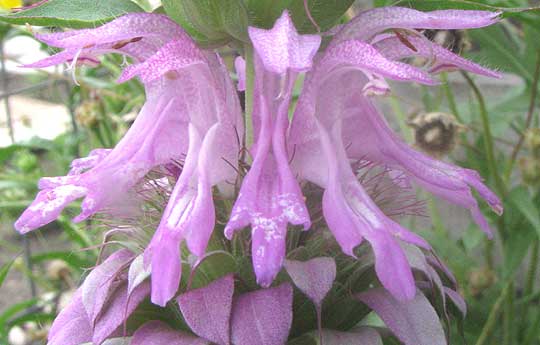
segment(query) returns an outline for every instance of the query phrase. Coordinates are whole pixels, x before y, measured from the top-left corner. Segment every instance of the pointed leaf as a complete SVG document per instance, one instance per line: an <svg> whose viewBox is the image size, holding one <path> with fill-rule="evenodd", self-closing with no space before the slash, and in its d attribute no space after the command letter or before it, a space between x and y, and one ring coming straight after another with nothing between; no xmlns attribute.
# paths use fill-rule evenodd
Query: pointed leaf
<svg viewBox="0 0 540 345"><path fill-rule="evenodd" d="M447 296L452 302L459 310L462 314L464 318L465 317L467 313L467 305L465 301L461 295L456 291L447 287L444 287L444 290Z"/></svg>
<svg viewBox="0 0 540 345"><path fill-rule="evenodd" d="M113 284L118 273L118 272L128 261L132 256L131 252L127 250L121 250L114 253L110 256L102 263L93 269L86 279L82 286L82 302L86 311L91 324L94 324L102 309L105 305L113 288Z"/></svg>
<svg viewBox="0 0 540 345"><path fill-rule="evenodd" d="M134 259L130 266L128 273L128 294L131 294L132 291L150 276L151 272L150 265L146 269L144 266L144 256L141 254Z"/></svg>
<svg viewBox="0 0 540 345"><path fill-rule="evenodd" d="M114 292L110 298L107 307L103 311L101 315L96 321L92 339L95 344L99 345L124 323L137 307L150 293L150 282L145 282L136 288L135 288L132 294L128 296L127 289L127 283L120 285Z"/></svg>
<svg viewBox="0 0 540 345"><path fill-rule="evenodd" d="M294 284L314 302L318 306L320 306L324 298L331 288L336 277L336 265L333 258L325 257L320 257L304 262L300 261L286 260L284 266L286 269Z"/></svg>
<svg viewBox="0 0 540 345"><path fill-rule="evenodd" d="M130 0L50 0L39 6L11 14L0 16L0 21L22 25L27 24L41 26L53 26L74 28L95 27L103 24L127 13L134 12L143 12L143 9Z"/></svg>
<svg viewBox="0 0 540 345"><path fill-rule="evenodd" d="M355 297L367 305L377 313L393 333L406 345L446 345L446 338L437 313L424 295L418 291L414 299L407 301L400 301L394 298L389 292L382 288L376 288L360 294Z"/></svg>
<svg viewBox="0 0 540 345"><path fill-rule="evenodd" d="M185 333L174 330L165 323L158 321L149 321L139 328L132 337L131 345L210 345L208 341L201 339Z"/></svg>
<svg viewBox="0 0 540 345"><path fill-rule="evenodd" d="M11 261L3 265L0 269L0 287L2 286L5 279L14 262L14 260Z"/></svg>
<svg viewBox="0 0 540 345"><path fill-rule="evenodd" d="M275 288L264 289L244 294L239 297L234 303L233 307L231 336L233 345L251 345L255 344L266 345L281 345L286 343L291 325L292 321L292 287L288 284L283 284Z"/></svg>
<svg viewBox="0 0 540 345"><path fill-rule="evenodd" d="M540 237L540 207L537 207L529 193L526 187L518 187L511 191L509 197L511 201L527 220L534 228Z"/></svg>
<svg viewBox="0 0 540 345"><path fill-rule="evenodd" d="M234 291L234 279L231 274L212 283L205 287L190 291L179 296L177 300L184 317L191 330L199 336L209 340L220 345L230 345L230 322L232 303L232 299Z"/></svg>
<svg viewBox="0 0 540 345"><path fill-rule="evenodd" d="M323 330L322 337L324 345L383 345L382 340L378 332L371 328L365 327L361 327L360 329L353 332L341 332L330 330Z"/></svg>

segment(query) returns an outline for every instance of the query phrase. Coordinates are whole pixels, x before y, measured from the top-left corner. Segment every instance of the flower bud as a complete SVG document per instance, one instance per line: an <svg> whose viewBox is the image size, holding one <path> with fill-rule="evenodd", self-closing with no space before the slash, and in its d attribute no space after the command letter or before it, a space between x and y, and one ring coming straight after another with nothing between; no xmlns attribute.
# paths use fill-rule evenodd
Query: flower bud
<svg viewBox="0 0 540 345"><path fill-rule="evenodd" d="M79 105L75 111L76 118L78 123L87 128L92 128L96 126L98 122L99 116L100 106L98 102L94 101L84 101Z"/></svg>
<svg viewBox="0 0 540 345"><path fill-rule="evenodd" d="M536 158L540 158L540 128L531 128L525 132L525 142L527 146L533 153L536 157Z"/></svg>
<svg viewBox="0 0 540 345"><path fill-rule="evenodd" d="M454 115L440 112L433 112L431 113L421 114L413 118L408 124L414 128L415 136L415 144L421 149L431 155L436 156L441 156L449 154L453 149L455 147L457 136L461 127L455 118Z"/></svg>
<svg viewBox="0 0 540 345"><path fill-rule="evenodd" d="M473 270L469 273L469 291L473 296L477 296L490 287L497 281L497 277L494 271L486 267L480 267L482 268L477 268Z"/></svg>
<svg viewBox="0 0 540 345"><path fill-rule="evenodd" d="M15 326L10 329L8 336L8 343L12 345L25 345L29 344L30 339L26 333L22 328L18 326Z"/></svg>
<svg viewBox="0 0 540 345"><path fill-rule="evenodd" d="M70 274L70 269L66 262L62 260L54 260L49 263L49 264L47 268L47 275L49 279L54 280L61 280L63 279Z"/></svg>
<svg viewBox="0 0 540 345"><path fill-rule="evenodd" d="M540 185L540 158L537 158L529 156L527 157L522 157L518 162L522 178L525 183L532 186L536 186Z"/></svg>

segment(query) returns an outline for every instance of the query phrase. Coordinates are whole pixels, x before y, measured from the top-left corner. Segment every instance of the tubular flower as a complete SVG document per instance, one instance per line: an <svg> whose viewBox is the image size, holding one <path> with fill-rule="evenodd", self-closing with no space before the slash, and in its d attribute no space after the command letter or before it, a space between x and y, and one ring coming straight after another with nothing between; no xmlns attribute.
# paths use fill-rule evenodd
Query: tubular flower
<svg viewBox="0 0 540 345"><path fill-rule="evenodd" d="M303 225L306 230L310 227L309 215L304 202L299 185L288 164L289 158L286 146L286 132L289 125L288 113L293 89L298 73L306 71L311 68L312 60L319 47L321 41L319 36L309 35L298 35L287 12L284 13L271 30L249 28L249 33L256 53L255 70L255 92L253 120L256 133L256 142L252 149L254 158L251 168L243 182L229 221L225 229L226 236L231 239L234 231L251 224L252 230L252 260L258 283L266 288L270 285L281 268L285 255L285 244L287 224Z"/></svg>
<svg viewBox="0 0 540 345"><path fill-rule="evenodd" d="M320 35L300 35L286 10L270 30L251 27L247 30L253 47L252 67L239 57L235 62L241 91L253 87L253 116L254 144L247 148L252 157L251 166L243 180L224 231L228 240L245 227L251 226L251 257L258 285L269 288L282 268L286 254L288 225L312 227L301 184L306 182L322 193L322 210L327 225L345 254L356 257L356 247L366 240L372 248L378 279L394 299L407 306L419 296L411 267L416 268L407 247L431 248L427 242L385 214L370 191L373 186L358 176L357 169L380 168L393 189L408 188L410 181L445 199L468 209L481 228L489 234L489 226L472 194L473 188L499 214L503 206L476 172L441 162L411 148L393 132L370 98L390 92L389 80L435 85L434 73L458 69L496 78L499 74L462 58L424 38L416 29L461 29L487 26L497 21L498 13L478 11L437 11L425 13L406 8L388 7L366 11L334 32L334 37L322 50ZM154 14L129 14L100 27L38 36L41 41L64 50L27 67L44 67L66 62L73 66L99 63L99 55L118 52L134 62L123 70L119 82L137 78L144 84L147 100L133 125L114 149L97 149L84 158L75 159L67 176L42 178L39 183L40 193L14 225L23 234L55 220L67 205L82 197L81 212L74 221L82 221L100 212L110 212L126 204L141 185L150 193L149 180L165 191L159 196L170 196L154 232L146 237L139 256L121 250L93 271L71 306L53 327L51 344L65 342L63 333L79 337L74 342L99 342L114 333L121 320L117 318L97 337L94 329L105 316L103 309L118 281L104 280L102 274L123 275L123 265L132 261L126 290L120 298L125 308L131 293L151 286L151 301L163 307L178 294L182 272L181 249L184 244L195 259L194 272L210 253L204 255L217 220L213 193L226 191L237 179L241 135L244 131L236 88L217 53L201 49L179 26L165 16ZM292 321L292 288L288 286L247 292L233 302L234 279L230 275L222 286L230 286L227 295L219 285L208 295L198 290L185 292L178 301L188 324L201 339L177 332L164 324L150 323L134 335L133 343L167 339L197 343L253 343L252 330L258 328L260 339L276 337L269 344L285 343ZM318 265L287 264L290 277L297 281L323 281L325 289L313 292L308 284L301 284L320 306L336 275L332 265L326 277L317 277ZM201 317L213 303L190 303L190 299L217 301L220 294L231 297L223 302L224 323L218 327ZM293 92L301 73L305 73L302 90L292 117ZM411 66L400 60L418 55L428 61L423 68ZM257 325L267 323L279 330L277 337ZM158 171L169 171L176 181L154 175ZM409 206L391 204L395 213ZM109 232L133 233L137 230L113 229ZM141 284L150 274L151 284ZM94 288L98 283L104 285L103 291ZM273 301L267 308L261 300ZM386 299L386 292L374 296ZM80 326L81 334L71 334ZM174 164L182 160L182 168Z"/></svg>
<svg viewBox="0 0 540 345"><path fill-rule="evenodd" d="M136 76L145 84L147 100L135 122L114 150L95 150L87 158L75 160L68 176L41 179L39 186L41 190L35 200L16 223L16 227L22 234L55 220L65 206L83 196L82 212L74 221L81 221L100 211L115 208L124 203L135 185L151 170L185 158L185 164L159 226L147 251L147 261L152 263L153 275L152 301L162 306L175 295L180 279L179 244L185 239L191 252L202 257L214 225L214 208L212 200L212 186L234 181L238 154L237 133L242 131L240 108L234 87L222 62L215 53L202 51L180 28L166 17L152 14L129 14L97 29L38 36L43 41L66 49L46 60L35 63L31 67L41 67L68 61L75 63L95 61L98 54L115 51L132 57L135 63L125 69L119 81L125 81Z"/></svg>
<svg viewBox="0 0 540 345"><path fill-rule="evenodd" d="M89 157L74 161L72 170L68 176L42 178L39 182L40 191L35 200L14 225L23 234L55 220L63 209L74 200L84 197L81 214L74 221L82 221L97 212L121 201L126 192L153 167L180 158L187 148L187 141L182 133L187 134L186 118L177 115L179 101L175 95L175 81L165 77L160 80L153 80L145 83L147 100L134 124L115 148L111 151L103 150L92 152ZM109 52L115 52L131 56L135 61L142 62L158 50L169 36L183 41L195 48L190 38L166 17L146 14L132 14L120 18L99 28L65 32L46 35L38 35L38 38L49 45L64 48L62 52L27 66L28 67L45 67L67 62L74 64L97 63L97 55Z"/></svg>
<svg viewBox="0 0 540 345"><path fill-rule="evenodd" d="M321 54L308 75L294 115L289 138L290 151L294 150L293 168L300 176L324 188L323 209L327 223L345 253L354 256L353 249L365 239L372 245L376 260L375 268L380 281L398 299L412 299L415 295L416 289L409 264L399 244L399 239L429 249L424 240L405 229L382 213L365 191L351 168L351 161L366 161L403 173L431 192L448 200L471 210L473 217L482 229L489 234L489 227L470 191L475 189L497 213L503 212L500 201L483 183L476 172L438 161L410 148L393 132L368 96L388 93L389 87L385 79L433 84L430 73L457 68L489 76L498 76L494 72L463 59L408 30L415 28L450 29L479 27L492 24L498 15L490 12L466 11L437 11L425 13L403 8L388 7L364 12L340 30L325 52ZM429 57L433 61L427 71L401 63L396 60L411 56ZM381 34L387 29L404 30L405 34Z"/></svg>

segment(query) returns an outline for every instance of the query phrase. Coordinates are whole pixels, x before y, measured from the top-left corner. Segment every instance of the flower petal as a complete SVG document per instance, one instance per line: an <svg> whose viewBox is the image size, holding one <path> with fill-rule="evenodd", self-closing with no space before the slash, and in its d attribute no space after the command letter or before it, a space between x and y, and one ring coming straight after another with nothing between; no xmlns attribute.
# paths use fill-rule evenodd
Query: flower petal
<svg viewBox="0 0 540 345"><path fill-rule="evenodd" d="M501 12L458 10L442 10L427 12L423 12L408 8L387 6L389 7L385 7L375 8L361 13L343 27L341 31L337 34L332 44L350 39L358 39L366 41L373 37L377 34L388 29L457 29L478 28L488 26L494 24L499 18Z"/></svg>
<svg viewBox="0 0 540 345"><path fill-rule="evenodd" d="M288 12L284 11L280 18L276 22L273 28L269 30L260 29L252 27L248 28L250 38L256 51L260 57L266 69L274 73L283 74L289 69L298 72L306 71L311 68L312 61L321 43L321 38L317 35L299 35L296 30Z"/></svg>
<svg viewBox="0 0 540 345"><path fill-rule="evenodd" d="M35 35L39 40L51 46L62 48L77 48L90 47L97 44L115 43L142 37L148 37L163 41L180 37L186 35L179 25L174 22L167 16L158 14L144 13L130 13L116 19L95 29L88 29L76 30L58 33Z"/></svg>
<svg viewBox="0 0 540 345"><path fill-rule="evenodd" d="M154 54L143 62L125 68L118 82L124 82L138 75L145 84L156 80L167 74L168 72L175 71L198 64L206 64L204 56L202 52L191 39L186 39L182 40L174 40L167 43Z"/></svg>
<svg viewBox="0 0 540 345"><path fill-rule="evenodd" d="M432 42L425 38L411 35L406 38L416 50L413 50L402 42L398 37L392 36L377 42L374 46L379 52L387 58L393 60L397 60L413 56L420 56L430 59L430 73L436 73L449 70L459 69L490 77L500 78L501 74L483 67L468 60L464 59L448 50Z"/></svg>
<svg viewBox="0 0 540 345"><path fill-rule="evenodd" d="M412 81L424 84L432 85L436 83L426 72L412 66L403 63L392 61L386 58L370 44L356 40L351 40L339 43L332 46L327 50L317 67L322 68L324 72L317 70L318 73L325 73L334 72L338 69L357 69L365 73L374 73L394 80L403 81Z"/></svg>
<svg viewBox="0 0 540 345"><path fill-rule="evenodd" d="M87 188L80 186L66 185L56 187L56 188L40 191L30 206L26 209L15 223L14 225L16 230L23 234L47 224L57 219L64 208L73 201L82 197L87 193Z"/></svg>

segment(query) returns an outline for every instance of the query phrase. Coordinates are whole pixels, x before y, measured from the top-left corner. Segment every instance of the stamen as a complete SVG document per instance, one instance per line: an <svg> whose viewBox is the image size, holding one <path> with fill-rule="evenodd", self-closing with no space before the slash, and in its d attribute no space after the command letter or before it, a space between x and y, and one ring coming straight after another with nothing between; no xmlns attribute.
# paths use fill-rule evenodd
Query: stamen
<svg viewBox="0 0 540 345"><path fill-rule="evenodd" d="M308 17L308 18L317 30L318 33L322 32L320 27L315 20L312 15L309 9L309 7L308 0L304 0L304 8Z"/></svg>
<svg viewBox="0 0 540 345"><path fill-rule="evenodd" d="M75 85L80 86L79 82L77 81L76 74L76 68L77 62L84 48L82 48L78 50L74 57L72 62L68 68L67 70L71 70L72 75L72 79Z"/></svg>

